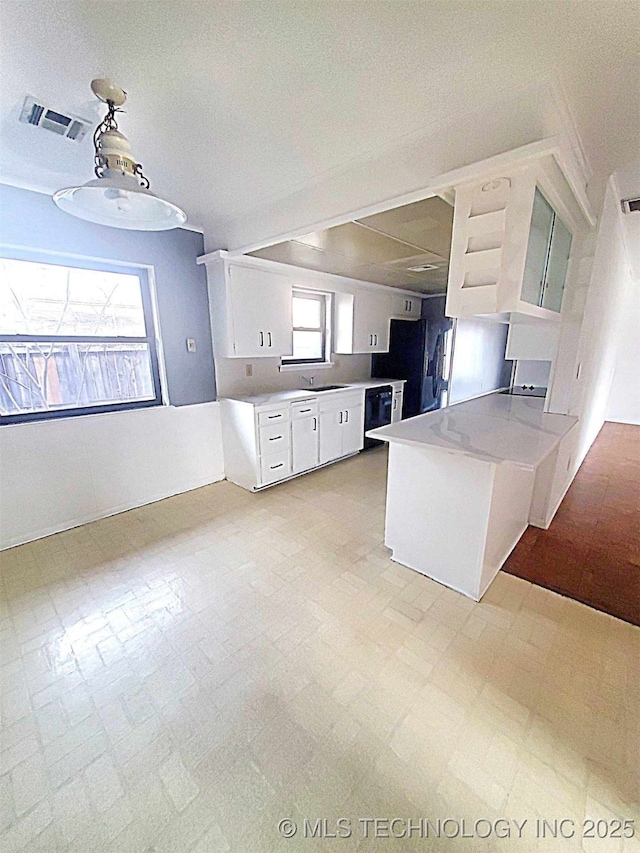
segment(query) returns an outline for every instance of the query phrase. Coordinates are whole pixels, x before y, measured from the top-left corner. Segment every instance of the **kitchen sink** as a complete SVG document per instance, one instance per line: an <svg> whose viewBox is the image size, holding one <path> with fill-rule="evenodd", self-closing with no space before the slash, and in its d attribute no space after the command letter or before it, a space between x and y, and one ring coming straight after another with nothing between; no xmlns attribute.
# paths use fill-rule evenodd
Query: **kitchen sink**
<svg viewBox="0 0 640 853"><path fill-rule="evenodd" d="M328 391L340 389L348 387L344 385L328 385L324 386L311 387L304 389L305 391L318 392Z"/></svg>

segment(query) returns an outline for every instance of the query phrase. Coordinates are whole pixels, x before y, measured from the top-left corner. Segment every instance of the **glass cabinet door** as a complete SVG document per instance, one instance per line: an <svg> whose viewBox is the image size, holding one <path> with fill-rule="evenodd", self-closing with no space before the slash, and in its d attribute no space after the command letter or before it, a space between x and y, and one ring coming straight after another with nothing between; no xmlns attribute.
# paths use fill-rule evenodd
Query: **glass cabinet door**
<svg viewBox="0 0 640 853"><path fill-rule="evenodd" d="M572 241L572 235L557 215L555 215L542 298L542 307L560 313Z"/></svg>
<svg viewBox="0 0 640 853"><path fill-rule="evenodd" d="M529 237L521 295L523 301L539 306L541 302L554 217L553 210L540 191L536 188L535 193Z"/></svg>

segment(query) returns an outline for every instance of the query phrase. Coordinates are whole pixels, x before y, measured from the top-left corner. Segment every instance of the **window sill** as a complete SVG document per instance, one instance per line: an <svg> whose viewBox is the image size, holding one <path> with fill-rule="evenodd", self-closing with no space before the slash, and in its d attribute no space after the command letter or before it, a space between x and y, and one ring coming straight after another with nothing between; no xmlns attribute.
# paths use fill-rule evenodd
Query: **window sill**
<svg viewBox="0 0 640 853"><path fill-rule="evenodd" d="M318 369L327 369L335 366L334 362L303 363L289 363L285 362L280 365L279 370L280 372L299 371L314 371Z"/></svg>

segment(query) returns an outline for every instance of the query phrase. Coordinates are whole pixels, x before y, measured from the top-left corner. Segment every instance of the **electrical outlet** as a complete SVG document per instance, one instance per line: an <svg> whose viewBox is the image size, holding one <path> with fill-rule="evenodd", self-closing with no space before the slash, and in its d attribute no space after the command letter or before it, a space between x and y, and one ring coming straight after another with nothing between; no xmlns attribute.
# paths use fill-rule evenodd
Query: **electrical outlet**
<svg viewBox="0 0 640 853"><path fill-rule="evenodd" d="M195 339L189 338L186 341L187 351L191 353L197 352L196 351L196 343Z"/></svg>
<svg viewBox="0 0 640 853"><path fill-rule="evenodd" d="M250 377L253 375L253 371L252 364L248 363L245 365L245 369L246 377Z"/></svg>

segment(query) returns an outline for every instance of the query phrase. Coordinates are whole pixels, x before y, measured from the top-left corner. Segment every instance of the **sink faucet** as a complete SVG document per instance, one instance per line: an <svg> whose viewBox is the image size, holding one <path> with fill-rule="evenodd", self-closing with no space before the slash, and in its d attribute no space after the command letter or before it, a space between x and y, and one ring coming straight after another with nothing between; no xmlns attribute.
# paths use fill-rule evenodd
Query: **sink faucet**
<svg viewBox="0 0 640 853"><path fill-rule="evenodd" d="M314 382L314 376L308 377L301 375L300 378L307 382L308 382L309 386L313 388Z"/></svg>

